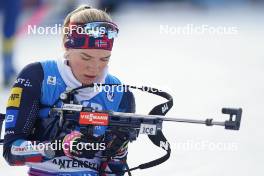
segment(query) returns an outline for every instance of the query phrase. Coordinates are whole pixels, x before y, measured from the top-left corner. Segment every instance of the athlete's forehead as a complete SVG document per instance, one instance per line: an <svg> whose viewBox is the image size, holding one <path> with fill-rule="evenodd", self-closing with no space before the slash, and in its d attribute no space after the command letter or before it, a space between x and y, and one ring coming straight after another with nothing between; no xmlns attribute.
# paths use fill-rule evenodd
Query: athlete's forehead
<svg viewBox="0 0 264 176"><path fill-rule="evenodd" d="M109 58L111 55L111 51L98 49L70 49L66 52L70 52L68 53L73 54L76 56L77 55L82 57L91 58Z"/></svg>

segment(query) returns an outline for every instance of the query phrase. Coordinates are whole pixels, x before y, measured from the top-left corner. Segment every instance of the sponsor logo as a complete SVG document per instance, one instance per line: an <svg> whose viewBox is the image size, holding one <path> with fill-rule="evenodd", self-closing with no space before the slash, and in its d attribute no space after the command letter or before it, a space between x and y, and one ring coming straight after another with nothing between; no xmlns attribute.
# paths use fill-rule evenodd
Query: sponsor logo
<svg viewBox="0 0 264 176"><path fill-rule="evenodd" d="M140 134L155 135L156 135L157 130L157 126L152 124L144 124L142 123L140 127Z"/></svg>
<svg viewBox="0 0 264 176"><path fill-rule="evenodd" d="M15 127L18 114L18 110L7 110L6 114L5 123L5 127L8 128L6 129L11 128Z"/></svg>
<svg viewBox="0 0 264 176"><path fill-rule="evenodd" d="M15 82L15 84L19 84L24 86L25 87L32 87L31 83L29 79L19 78L17 78Z"/></svg>
<svg viewBox="0 0 264 176"><path fill-rule="evenodd" d="M13 155L15 152L23 152L27 151L27 148L25 147L13 147L12 150Z"/></svg>
<svg viewBox="0 0 264 176"><path fill-rule="evenodd" d="M5 130L5 135L14 134L14 131L8 131L10 130L6 131Z"/></svg>
<svg viewBox="0 0 264 176"><path fill-rule="evenodd" d="M111 102L115 101L114 100L113 97L114 99L114 92L107 92L107 99Z"/></svg>
<svg viewBox="0 0 264 176"><path fill-rule="evenodd" d="M98 125L107 126L108 124L108 114L104 113L87 112L80 112L79 124L80 123L82 125Z"/></svg>
<svg viewBox="0 0 264 176"><path fill-rule="evenodd" d="M50 76L48 76L47 80L47 84L50 85L56 85L56 77Z"/></svg>
<svg viewBox="0 0 264 176"><path fill-rule="evenodd" d="M19 87L14 87L13 89L12 87L11 94L8 100L7 107L12 107L10 106L15 107L19 107L20 105L21 98L22 92L23 89Z"/></svg>
<svg viewBox="0 0 264 176"><path fill-rule="evenodd" d="M160 147L167 151L169 148L170 144L168 142L168 141L163 142L165 141L160 141Z"/></svg>
<svg viewBox="0 0 264 176"><path fill-rule="evenodd" d="M165 106L162 107L162 113L165 113L169 108L167 103L163 105Z"/></svg>
<svg viewBox="0 0 264 176"><path fill-rule="evenodd" d="M81 111L83 106L82 105L68 104L64 104L63 106L63 110L76 111Z"/></svg>
<svg viewBox="0 0 264 176"><path fill-rule="evenodd" d="M7 115L5 121L6 119L6 123L9 123L14 121L14 115Z"/></svg>
<svg viewBox="0 0 264 176"><path fill-rule="evenodd" d="M56 158L52 160L52 163L60 166L60 169L77 168L87 168L97 170L99 169L99 167L97 163L87 161L77 160L79 161L68 159L58 159Z"/></svg>
<svg viewBox="0 0 264 176"><path fill-rule="evenodd" d="M25 141L19 140L20 141L15 141L12 145L11 149L11 153L14 155L22 156L29 155L39 154L40 151L38 149L34 148L33 144L29 141Z"/></svg>

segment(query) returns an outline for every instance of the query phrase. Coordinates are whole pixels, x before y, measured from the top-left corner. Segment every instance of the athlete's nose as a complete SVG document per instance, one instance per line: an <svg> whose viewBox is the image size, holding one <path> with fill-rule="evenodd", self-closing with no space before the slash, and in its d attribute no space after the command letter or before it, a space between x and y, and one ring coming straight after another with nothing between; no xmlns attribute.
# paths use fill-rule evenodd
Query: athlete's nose
<svg viewBox="0 0 264 176"><path fill-rule="evenodd" d="M87 67L87 71L88 69L90 73L91 72L93 74L97 74L100 70L100 66L99 62L95 59L92 59L91 63L87 65L86 69Z"/></svg>

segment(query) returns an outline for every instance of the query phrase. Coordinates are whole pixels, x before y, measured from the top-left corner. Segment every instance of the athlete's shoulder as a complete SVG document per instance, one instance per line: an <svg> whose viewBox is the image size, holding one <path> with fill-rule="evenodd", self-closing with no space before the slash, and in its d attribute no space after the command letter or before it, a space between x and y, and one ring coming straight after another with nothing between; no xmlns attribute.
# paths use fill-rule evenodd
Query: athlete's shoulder
<svg viewBox="0 0 264 176"><path fill-rule="evenodd" d="M22 70L21 72L25 72L26 71L30 72L31 71L41 70L42 69L41 64L40 62L34 62L27 64Z"/></svg>
<svg viewBox="0 0 264 176"><path fill-rule="evenodd" d="M43 80L43 69L40 62L35 62L31 63L25 66L19 74L17 78L16 82L25 82L22 80L28 80L26 79L35 80L39 80L39 81Z"/></svg>

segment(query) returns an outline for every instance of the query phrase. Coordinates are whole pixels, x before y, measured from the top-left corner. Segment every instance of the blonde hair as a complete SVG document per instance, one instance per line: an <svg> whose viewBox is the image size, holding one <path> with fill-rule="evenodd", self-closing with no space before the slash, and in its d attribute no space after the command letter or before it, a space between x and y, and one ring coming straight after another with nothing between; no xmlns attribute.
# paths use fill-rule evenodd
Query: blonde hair
<svg viewBox="0 0 264 176"><path fill-rule="evenodd" d="M93 8L90 6L86 5L82 5L80 6L68 14L64 20L63 29L66 30L69 25L70 22L82 23L86 23L96 21L103 21L112 22L112 20L110 16L104 11L99 9ZM66 35L64 32L63 37L63 45L66 39Z"/></svg>

